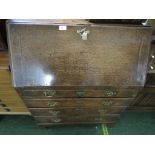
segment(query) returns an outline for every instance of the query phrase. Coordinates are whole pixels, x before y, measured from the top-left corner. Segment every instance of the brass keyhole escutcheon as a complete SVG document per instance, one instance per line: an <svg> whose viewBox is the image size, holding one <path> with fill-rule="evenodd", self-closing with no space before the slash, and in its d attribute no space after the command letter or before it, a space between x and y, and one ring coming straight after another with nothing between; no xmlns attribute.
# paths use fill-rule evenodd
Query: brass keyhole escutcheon
<svg viewBox="0 0 155 155"><path fill-rule="evenodd" d="M77 33L80 34L80 35L82 39L83 40L87 40L88 34L91 32L88 30L85 29L87 28L84 28L80 30L77 30Z"/></svg>

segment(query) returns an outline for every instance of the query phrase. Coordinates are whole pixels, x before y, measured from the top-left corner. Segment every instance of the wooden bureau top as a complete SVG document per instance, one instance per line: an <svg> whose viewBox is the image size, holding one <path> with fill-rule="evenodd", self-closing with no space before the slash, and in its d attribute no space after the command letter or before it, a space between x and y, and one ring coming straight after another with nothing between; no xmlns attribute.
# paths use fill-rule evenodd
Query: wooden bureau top
<svg viewBox="0 0 155 155"><path fill-rule="evenodd" d="M94 24L89 22L89 21L82 19L22 19L24 20L20 19L16 20L17 19L13 19L11 20L6 21L9 23L20 24L26 24L41 25L52 25L56 24L57 26L57 24L62 25L60 24L65 25L63 24L72 25L85 25Z"/></svg>
<svg viewBox="0 0 155 155"><path fill-rule="evenodd" d="M130 26L98 25L86 25L88 24L78 25L77 19L75 27L69 23L68 24L60 22L61 24L56 25L51 23L49 24L39 21L45 24L32 24L32 22L24 22L19 25L17 20L15 21L9 21L7 25L11 59L11 64L13 76L13 83L15 87L34 86L116 86L120 87L127 86L144 86L146 75L149 51L152 30L151 27L135 26ZM61 25L66 26L61 29ZM88 34L84 36L83 32Z"/></svg>

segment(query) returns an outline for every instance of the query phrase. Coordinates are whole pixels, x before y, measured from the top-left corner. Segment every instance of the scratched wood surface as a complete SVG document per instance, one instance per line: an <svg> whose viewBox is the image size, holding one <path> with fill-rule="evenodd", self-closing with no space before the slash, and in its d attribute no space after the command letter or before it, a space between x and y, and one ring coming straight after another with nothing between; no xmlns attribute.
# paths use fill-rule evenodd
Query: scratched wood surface
<svg viewBox="0 0 155 155"><path fill-rule="evenodd" d="M67 30L60 31L58 25L44 25L14 24L8 24L9 36L9 40L12 64L14 87L31 86L143 86L145 82L146 72L148 59L150 38L151 34L151 27L117 26L103 26L105 25L97 26L85 25L81 26L77 25L73 26L68 25ZM84 41L76 31L83 28L87 28L91 32L88 35L88 39Z"/></svg>

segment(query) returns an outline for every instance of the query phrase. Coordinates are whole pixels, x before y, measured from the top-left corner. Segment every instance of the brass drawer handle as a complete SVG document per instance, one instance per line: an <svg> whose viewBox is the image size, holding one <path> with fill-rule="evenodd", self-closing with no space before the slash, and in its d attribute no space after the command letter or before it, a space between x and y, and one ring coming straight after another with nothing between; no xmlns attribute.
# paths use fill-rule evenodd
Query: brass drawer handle
<svg viewBox="0 0 155 155"><path fill-rule="evenodd" d="M50 110L49 113L55 116L56 115L60 113L60 111L56 111Z"/></svg>
<svg viewBox="0 0 155 155"><path fill-rule="evenodd" d="M49 107L53 107L59 104L58 103L58 102L49 101L47 104Z"/></svg>
<svg viewBox="0 0 155 155"><path fill-rule="evenodd" d="M108 90L109 89L103 91L104 96L111 97L113 97L117 95L117 92L116 91Z"/></svg>
<svg viewBox="0 0 155 155"><path fill-rule="evenodd" d="M104 100L100 103L106 106L109 106L113 104L113 101L111 100Z"/></svg>
<svg viewBox="0 0 155 155"><path fill-rule="evenodd" d="M50 120L53 120L51 121L56 123L61 122L61 119L59 118L55 118Z"/></svg>
<svg viewBox="0 0 155 155"><path fill-rule="evenodd" d="M76 96L79 97L85 97L85 92L81 91L77 91L79 92L76 92Z"/></svg>
<svg viewBox="0 0 155 155"><path fill-rule="evenodd" d="M53 97L56 93L56 91L54 90L48 90L50 91L45 91L44 94L46 97Z"/></svg>

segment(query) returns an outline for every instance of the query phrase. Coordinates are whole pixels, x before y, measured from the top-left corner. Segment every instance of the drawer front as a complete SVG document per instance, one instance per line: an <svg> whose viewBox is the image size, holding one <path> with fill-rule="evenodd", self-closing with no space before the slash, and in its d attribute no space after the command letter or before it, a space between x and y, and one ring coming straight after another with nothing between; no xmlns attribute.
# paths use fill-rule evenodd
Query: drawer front
<svg viewBox="0 0 155 155"><path fill-rule="evenodd" d="M88 97L127 97L125 98L135 97L137 95L138 91L138 89L126 89L120 88L122 89L111 89L93 90L53 90L24 90L23 93L23 97L26 98L37 98L35 97L44 98L52 98L69 97L77 97L81 98Z"/></svg>
<svg viewBox="0 0 155 155"><path fill-rule="evenodd" d="M35 118L38 124L39 123L59 123L63 122L61 123L66 122L112 122L117 120L121 117L117 114L113 114L113 115L102 116L104 117L93 115L95 116L89 115L91 116L76 116L62 117L58 117L42 116L36 116Z"/></svg>
<svg viewBox="0 0 155 155"><path fill-rule="evenodd" d="M54 108L29 108L29 109L33 116L62 116L66 115L64 116L76 115L74 116L81 115L101 115L101 116L105 114L118 114L125 110L126 108L126 106L121 106L119 107L103 108L102 109L98 108L88 108L90 109L82 108L78 108L80 107L74 108L56 108L58 109Z"/></svg>
<svg viewBox="0 0 155 155"><path fill-rule="evenodd" d="M122 98L89 98L82 98L78 99L70 98L61 98L59 99L41 99L43 100L37 99L25 99L24 102L26 103L27 107L32 108L52 108L57 107L55 108L62 107L100 107L98 108L113 106L127 106L134 100L131 98L126 99Z"/></svg>

